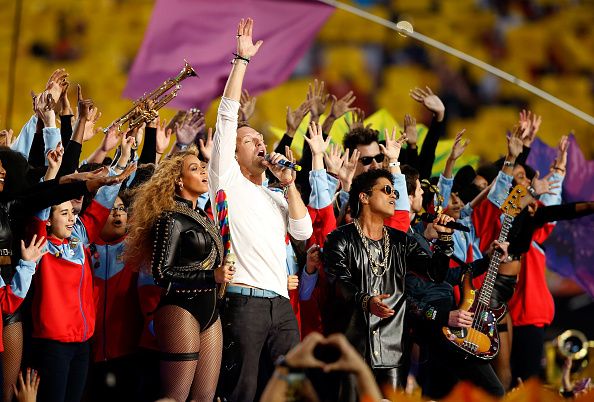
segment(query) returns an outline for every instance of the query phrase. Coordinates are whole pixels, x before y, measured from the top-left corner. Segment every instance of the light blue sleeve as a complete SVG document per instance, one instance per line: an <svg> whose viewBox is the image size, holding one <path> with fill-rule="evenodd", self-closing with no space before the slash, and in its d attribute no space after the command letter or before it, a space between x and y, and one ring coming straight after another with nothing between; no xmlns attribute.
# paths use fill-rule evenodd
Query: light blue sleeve
<svg viewBox="0 0 594 402"><path fill-rule="evenodd" d="M300 300L306 301L310 299L317 283L318 277L318 273L317 269L313 274L308 274L304 268L300 279L299 288L299 296Z"/></svg>
<svg viewBox="0 0 594 402"><path fill-rule="evenodd" d="M395 210L402 211L410 211L410 204L407 191L405 174L400 173L392 175L394 189L398 191L399 196L395 203Z"/></svg>
<svg viewBox="0 0 594 402"><path fill-rule="evenodd" d="M290 242L289 242L286 247L286 260L287 274L290 275L296 275L299 269L297 262L297 257L292 246Z"/></svg>
<svg viewBox="0 0 594 402"><path fill-rule="evenodd" d="M555 172L549 177L548 181L558 181L554 184L558 186L558 187L550 191L554 194L544 194L540 196L539 200L546 206L560 205L562 201L562 186L565 176Z"/></svg>
<svg viewBox="0 0 594 402"><path fill-rule="evenodd" d="M327 173L326 177L328 184L328 190L330 199L333 199L340 183L338 179L331 175Z"/></svg>
<svg viewBox="0 0 594 402"><path fill-rule="evenodd" d="M205 207L209 199L209 193L207 192L200 195L197 200L197 204L202 210Z"/></svg>
<svg viewBox="0 0 594 402"><path fill-rule="evenodd" d="M513 177L504 173L500 171L497 176L494 184L489 193L487 197L489 201L495 205L500 208L507 197L511 188Z"/></svg>
<svg viewBox="0 0 594 402"><path fill-rule="evenodd" d="M310 171L309 176L309 182L311 187L311 191L309 199L309 205L313 208L318 210L322 209L326 207L332 203L332 197L330 196L328 183L327 178L328 176L325 169L319 169Z"/></svg>
<svg viewBox="0 0 594 402"><path fill-rule="evenodd" d="M108 186L103 186L98 190L96 195L94 199L96 201L104 207L108 209L112 208L121 186L121 183ZM117 176L117 174L114 170L110 168L109 171L108 176Z"/></svg>
<svg viewBox="0 0 594 402"><path fill-rule="evenodd" d="M12 279L11 283L11 287L12 293L20 298L24 299L30 287L32 277L35 272L36 263L33 261L26 261L21 259L16 267L16 272ZM2 280L2 286L4 283Z"/></svg>
<svg viewBox="0 0 594 402"><path fill-rule="evenodd" d="M348 203L349 197L349 193L341 189L341 190L338 197L341 209L345 207Z"/></svg>
<svg viewBox="0 0 594 402"><path fill-rule="evenodd" d="M473 211L473 209L470 204L471 203L468 203L464 205L460 212L460 219L462 219L469 218L471 215Z"/></svg>
<svg viewBox="0 0 594 402"><path fill-rule="evenodd" d="M34 215L36 217L40 220L42 221L46 221L49 219L51 210L51 206L47 208L43 209L36 212Z"/></svg>
<svg viewBox="0 0 594 402"><path fill-rule="evenodd" d="M44 154L46 157L48 153L56 148L58 144L61 140L60 130L55 127L43 127L44 150ZM45 165L48 166L47 156L45 159Z"/></svg>
<svg viewBox="0 0 594 402"><path fill-rule="evenodd" d="M22 128L18 136L15 141L11 146L11 149L19 152L28 158L34 137L37 123L37 116L33 115L29 120Z"/></svg>
<svg viewBox="0 0 594 402"><path fill-rule="evenodd" d="M448 205L454 179L452 178L447 178L441 174L440 175L437 185L439 192L443 197L443 202L441 205L444 210ZM438 206L438 201L436 196L434 202L435 206Z"/></svg>

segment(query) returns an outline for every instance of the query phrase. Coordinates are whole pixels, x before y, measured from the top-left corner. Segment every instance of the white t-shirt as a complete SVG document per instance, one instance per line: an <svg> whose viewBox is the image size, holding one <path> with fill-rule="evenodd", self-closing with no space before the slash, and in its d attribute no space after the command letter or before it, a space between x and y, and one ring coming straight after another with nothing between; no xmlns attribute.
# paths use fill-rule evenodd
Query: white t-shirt
<svg viewBox="0 0 594 402"><path fill-rule="evenodd" d="M312 236L312 222L308 212L302 219L291 219L288 215L288 204L282 193L267 188L249 181L241 172L235 156L239 102L223 97L219 107L212 154L209 164L209 190L212 206L216 205L215 195L219 189L223 189L227 195L229 224L231 237L231 250L237 256L236 271L233 282L273 291L288 299L286 260L286 246L285 239L288 231L296 240L305 240Z"/></svg>

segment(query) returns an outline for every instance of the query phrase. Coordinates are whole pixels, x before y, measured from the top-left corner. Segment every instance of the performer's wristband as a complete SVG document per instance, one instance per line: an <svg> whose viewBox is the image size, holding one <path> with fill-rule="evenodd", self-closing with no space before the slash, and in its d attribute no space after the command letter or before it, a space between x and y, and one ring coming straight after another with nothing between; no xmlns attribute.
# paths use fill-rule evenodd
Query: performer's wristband
<svg viewBox="0 0 594 402"><path fill-rule="evenodd" d="M438 240L445 242L451 242L453 239L452 234L448 233L438 233Z"/></svg>
<svg viewBox="0 0 594 402"><path fill-rule="evenodd" d="M527 189L529 193L533 198L538 199L539 196L537 192L534 188L534 187L530 185L530 186L527 187Z"/></svg>

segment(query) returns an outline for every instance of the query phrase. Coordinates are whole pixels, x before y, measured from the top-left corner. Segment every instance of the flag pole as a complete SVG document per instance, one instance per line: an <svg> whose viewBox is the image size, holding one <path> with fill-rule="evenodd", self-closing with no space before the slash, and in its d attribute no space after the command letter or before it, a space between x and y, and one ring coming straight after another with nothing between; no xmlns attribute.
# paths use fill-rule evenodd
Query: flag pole
<svg viewBox="0 0 594 402"><path fill-rule="evenodd" d="M407 36L433 47L478 67L500 78L518 86L547 101L563 109L590 124L594 125L594 116L590 115L566 102L539 88L483 61L425 35L402 28L393 22L377 16L356 7L334 0L316 0L318 1L356 15L370 21L384 26L404 36Z"/></svg>

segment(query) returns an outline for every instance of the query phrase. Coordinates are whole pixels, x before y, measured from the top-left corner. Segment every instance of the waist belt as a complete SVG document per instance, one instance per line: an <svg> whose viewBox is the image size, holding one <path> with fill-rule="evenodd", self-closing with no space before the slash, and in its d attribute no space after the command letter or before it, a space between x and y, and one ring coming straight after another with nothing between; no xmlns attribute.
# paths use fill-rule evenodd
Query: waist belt
<svg viewBox="0 0 594 402"><path fill-rule="evenodd" d="M0 249L0 256L12 256L12 250L10 249Z"/></svg>
<svg viewBox="0 0 594 402"><path fill-rule="evenodd" d="M275 298L281 296L273 291L266 290L253 288L249 288L238 286L228 286L226 290L227 293L239 294L240 295L256 297L265 298Z"/></svg>

